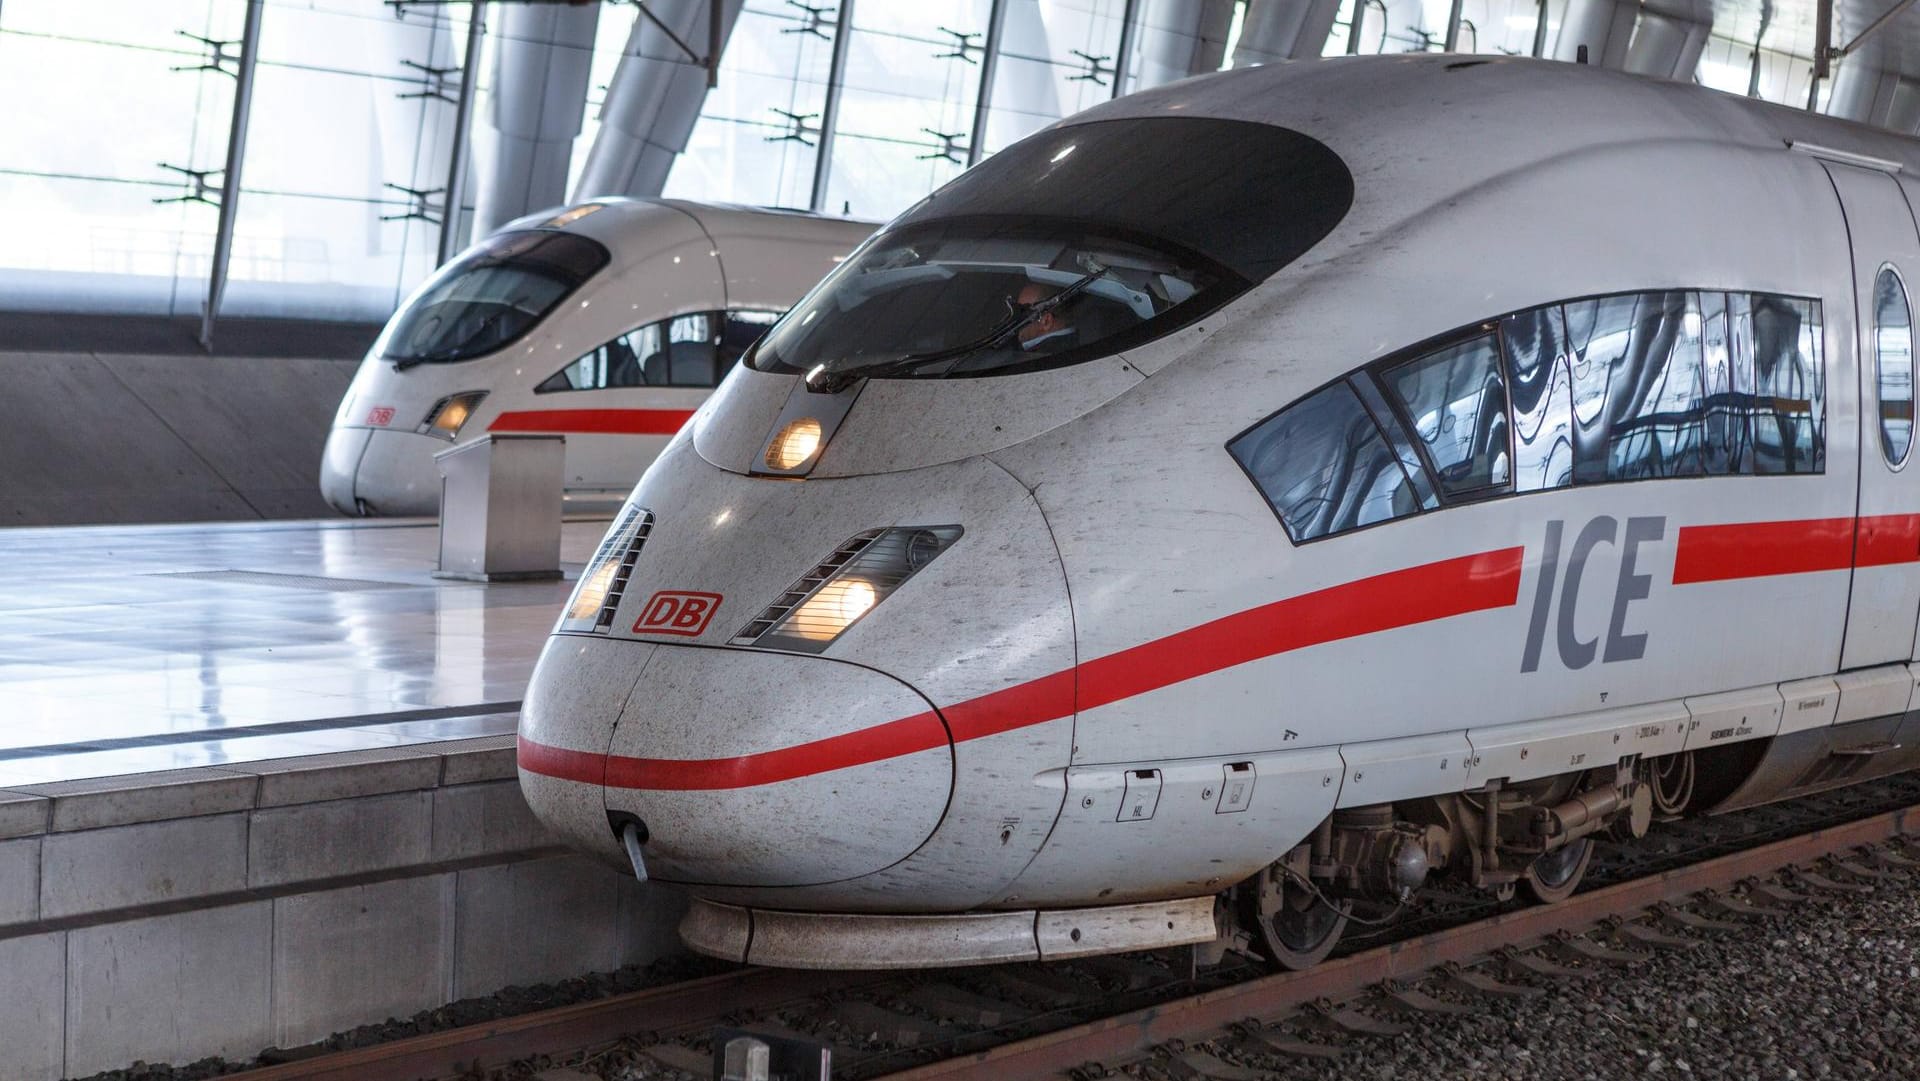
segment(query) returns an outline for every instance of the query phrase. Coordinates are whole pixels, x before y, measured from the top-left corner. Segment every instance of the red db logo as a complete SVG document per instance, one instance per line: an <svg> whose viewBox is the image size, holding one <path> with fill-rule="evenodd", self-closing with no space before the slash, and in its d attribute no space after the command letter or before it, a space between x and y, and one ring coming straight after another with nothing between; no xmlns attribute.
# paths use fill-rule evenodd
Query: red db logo
<svg viewBox="0 0 1920 1081"><path fill-rule="evenodd" d="M722 595L714 593L679 591L658 591L650 598L633 628L633 633L661 634L694 637L702 634L707 628L723 599Z"/></svg>
<svg viewBox="0 0 1920 1081"><path fill-rule="evenodd" d="M387 426L391 424L396 412L395 408L390 406L375 406L368 412L367 423L372 426Z"/></svg>

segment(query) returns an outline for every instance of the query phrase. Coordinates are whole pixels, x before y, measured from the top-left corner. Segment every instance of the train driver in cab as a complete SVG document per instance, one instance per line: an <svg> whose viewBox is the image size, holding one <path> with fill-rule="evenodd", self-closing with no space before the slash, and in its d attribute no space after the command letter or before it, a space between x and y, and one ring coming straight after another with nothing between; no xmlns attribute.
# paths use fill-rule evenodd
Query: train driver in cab
<svg viewBox="0 0 1920 1081"><path fill-rule="evenodd" d="M1049 307L1037 312L1019 327L1017 335L1022 352L1059 352L1077 344L1077 330L1064 314L1061 305ZM1038 282L1029 282L1020 289L1014 299L1017 311L1029 310L1057 296L1062 291Z"/></svg>

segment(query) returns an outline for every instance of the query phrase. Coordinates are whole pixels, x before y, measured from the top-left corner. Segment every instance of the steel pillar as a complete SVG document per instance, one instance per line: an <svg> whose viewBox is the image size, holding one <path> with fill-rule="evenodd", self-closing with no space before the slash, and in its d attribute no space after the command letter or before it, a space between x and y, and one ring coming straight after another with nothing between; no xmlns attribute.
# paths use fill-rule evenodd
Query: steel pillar
<svg viewBox="0 0 1920 1081"><path fill-rule="evenodd" d="M207 296L199 339L202 347L210 351L214 327L227 282L233 238L240 200L243 167L264 0L247 0L226 158L222 179L218 221Z"/></svg>
<svg viewBox="0 0 1920 1081"><path fill-rule="evenodd" d="M967 165L971 166L977 163L983 155L994 87L1002 44L1009 0L992 0L981 62L980 80L967 154Z"/></svg>
<svg viewBox="0 0 1920 1081"><path fill-rule="evenodd" d="M1655 0L1644 6L1622 67L1632 73L1685 80L1693 75L1712 29L1715 14L1708 0Z"/></svg>
<svg viewBox="0 0 1920 1081"><path fill-rule="evenodd" d="M1233 67L1237 69L1291 59L1315 58L1321 54L1338 14L1339 0L1254 0L1249 5L1233 57Z"/></svg>
<svg viewBox="0 0 1920 1081"><path fill-rule="evenodd" d="M835 140L840 96L843 89L853 27L854 0L839 0L828 82L822 109L820 140L818 146L810 207L817 212L825 209L833 148Z"/></svg>
<svg viewBox="0 0 1920 1081"><path fill-rule="evenodd" d="M1833 17L1833 0L1819 0L1816 15L1816 33L1812 72L1809 82L1807 109L1815 112L1818 101L1818 90L1821 80L1830 74L1831 50L1831 36Z"/></svg>
<svg viewBox="0 0 1920 1081"><path fill-rule="evenodd" d="M600 5L496 4L498 46L495 51L495 73L487 111L493 137L479 144L474 163L474 235L485 235L515 217L564 202L574 142L581 130Z"/></svg>
<svg viewBox="0 0 1920 1081"><path fill-rule="evenodd" d="M1147 8L1134 49L1139 59L1139 78L1132 88L1143 89L1219 69L1224 59L1224 43L1234 10L1233 4L1224 0L1155 0Z"/></svg>
<svg viewBox="0 0 1920 1081"><path fill-rule="evenodd" d="M1125 93L1124 86L1132 66L1138 42L1141 0L1126 0L1123 9L1121 35L1117 47L1111 97L1118 98Z"/></svg>
<svg viewBox="0 0 1920 1081"><path fill-rule="evenodd" d="M468 174L468 143L478 79L481 48L485 32L485 0L472 0L459 95L457 100L438 251L438 263L444 264L464 246L465 235L460 228Z"/></svg>
<svg viewBox="0 0 1920 1081"><path fill-rule="evenodd" d="M604 196L657 196L662 192L673 163L686 147L710 88L706 61L688 50L684 42L704 22L703 9L721 17L721 51L742 7L742 0L656 0L637 17L600 109L600 127L572 191L573 202Z"/></svg>
<svg viewBox="0 0 1920 1081"><path fill-rule="evenodd" d="M1618 71L1624 65L1640 8L1638 0L1569 0L1561 28L1554 45L1553 58L1565 61L1576 61L1581 46L1588 47L1589 64Z"/></svg>

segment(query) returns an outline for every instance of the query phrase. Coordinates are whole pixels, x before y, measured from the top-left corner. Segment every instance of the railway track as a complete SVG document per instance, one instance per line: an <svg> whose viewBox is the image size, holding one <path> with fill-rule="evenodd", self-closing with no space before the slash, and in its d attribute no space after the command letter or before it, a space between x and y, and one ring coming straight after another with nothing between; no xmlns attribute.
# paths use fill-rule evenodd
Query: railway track
<svg viewBox="0 0 1920 1081"><path fill-rule="evenodd" d="M1629 967L1658 951L1692 949L1706 937L1835 896L1870 892L1878 879L1920 867L1920 845L1909 851L1904 839L1920 833L1920 778L1901 777L1780 808L1666 826L1644 840L1599 856L1587 890L1555 906L1522 906L1436 892L1418 918L1355 937L1337 957L1307 972L1274 975L1230 953L1220 965L1200 968L1186 955L1166 954L904 974L749 969L232 1075L244 1081L401 1081L445 1077L527 1077L546 1064L582 1064L612 1078L710 1078L710 1033L722 1026L831 1046L837 1081L911 1081L1128 1078L1231 1081L1255 1078L1280 1058L1338 1056L1349 1041L1398 1035L1412 1018L1466 1012L1476 999L1525 997L1542 994L1540 984Z"/></svg>

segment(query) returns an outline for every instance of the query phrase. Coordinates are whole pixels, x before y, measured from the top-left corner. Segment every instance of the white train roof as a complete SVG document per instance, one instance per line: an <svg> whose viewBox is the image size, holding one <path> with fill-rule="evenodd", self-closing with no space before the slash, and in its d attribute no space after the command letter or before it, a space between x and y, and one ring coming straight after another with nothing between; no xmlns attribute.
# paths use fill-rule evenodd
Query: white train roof
<svg viewBox="0 0 1920 1081"><path fill-rule="evenodd" d="M1430 178L1435 163L1457 164L1463 176L1489 176L1608 145L1676 141L1776 148L1799 141L1920 169L1920 141L1880 129L1677 82L1561 62L1455 54L1402 54L1288 62L1185 80L1120 98L1064 120L1059 127L1126 117L1201 116L1269 123L1311 135L1335 150L1353 170L1359 192L1403 174ZM1397 166L1416 163L1427 167L1409 170Z"/></svg>
<svg viewBox="0 0 1920 1081"><path fill-rule="evenodd" d="M674 199L604 197L541 211L508 222L499 229L557 228L617 246L626 237L659 230L664 210L690 219L718 242L725 236L775 236L795 240L833 244L851 238L856 242L873 231L877 223L816 214L810 212Z"/></svg>

